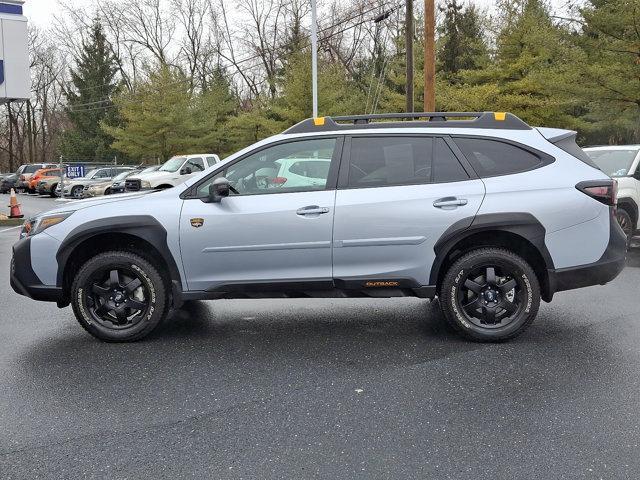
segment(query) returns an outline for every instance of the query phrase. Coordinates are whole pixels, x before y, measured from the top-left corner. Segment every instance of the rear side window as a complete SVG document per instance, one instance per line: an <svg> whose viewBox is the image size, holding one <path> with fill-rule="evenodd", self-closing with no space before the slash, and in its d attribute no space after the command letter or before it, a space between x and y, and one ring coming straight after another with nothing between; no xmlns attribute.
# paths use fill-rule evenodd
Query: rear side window
<svg viewBox="0 0 640 480"><path fill-rule="evenodd" d="M209 157L206 157L208 165L211 166L215 165L216 163L216 157L211 156L207 156Z"/></svg>
<svg viewBox="0 0 640 480"><path fill-rule="evenodd" d="M435 137L395 137L356 137L352 139L348 186L352 188L455 182L469 179L468 175L444 139Z"/></svg>
<svg viewBox="0 0 640 480"><path fill-rule="evenodd" d="M348 185L352 187L371 187L428 183L431 177L433 138L427 137L357 137L352 139Z"/></svg>
<svg viewBox="0 0 640 480"><path fill-rule="evenodd" d="M470 138L458 137L453 139L472 165L480 177L487 177L511 174L522 172L534 169L543 165L541 158L531 152L514 145L496 140L477 138Z"/></svg>
<svg viewBox="0 0 640 480"><path fill-rule="evenodd" d="M470 179L468 175L461 165L458 160L445 141L441 138L436 138L435 148L432 171L433 183L444 183L461 181Z"/></svg>

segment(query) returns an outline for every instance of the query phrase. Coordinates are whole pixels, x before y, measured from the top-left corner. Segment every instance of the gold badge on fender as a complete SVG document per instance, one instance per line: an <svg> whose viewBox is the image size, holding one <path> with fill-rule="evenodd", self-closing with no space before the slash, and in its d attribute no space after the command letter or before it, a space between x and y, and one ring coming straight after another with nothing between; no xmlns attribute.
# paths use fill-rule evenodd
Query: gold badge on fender
<svg viewBox="0 0 640 480"><path fill-rule="evenodd" d="M192 218L190 221L192 227L197 228L201 227L204 223L204 219L202 218Z"/></svg>

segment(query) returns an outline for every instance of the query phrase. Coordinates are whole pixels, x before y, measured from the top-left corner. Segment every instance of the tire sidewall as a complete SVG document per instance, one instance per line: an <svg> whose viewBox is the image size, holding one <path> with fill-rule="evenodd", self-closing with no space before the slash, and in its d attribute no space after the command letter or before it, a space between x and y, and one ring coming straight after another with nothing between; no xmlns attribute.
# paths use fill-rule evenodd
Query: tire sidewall
<svg viewBox="0 0 640 480"><path fill-rule="evenodd" d="M72 287L72 302L77 319L86 330L94 336L102 340L115 342L136 340L145 336L158 326L164 317L166 302L166 290L162 278L151 264L142 258L126 253L114 253L102 254L87 262L79 271ZM138 275L149 295L150 306L143 319L130 328L119 330L107 328L95 320L89 311L87 300L92 281L92 277L99 269L120 267L134 270Z"/></svg>
<svg viewBox="0 0 640 480"><path fill-rule="evenodd" d="M539 308L540 298L539 284L534 272L525 262L517 257L505 254L499 251L494 251L490 254L482 255L478 251L475 256L467 255L454 264L446 274L441 295L446 317L456 328L469 337L485 340L502 340L514 336L526 327L535 317ZM518 283L524 285L522 294L524 306L517 318L504 327L492 328L484 328L473 325L461 310L457 300L460 291L469 272L488 263L508 270L512 276L518 277Z"/></svg>

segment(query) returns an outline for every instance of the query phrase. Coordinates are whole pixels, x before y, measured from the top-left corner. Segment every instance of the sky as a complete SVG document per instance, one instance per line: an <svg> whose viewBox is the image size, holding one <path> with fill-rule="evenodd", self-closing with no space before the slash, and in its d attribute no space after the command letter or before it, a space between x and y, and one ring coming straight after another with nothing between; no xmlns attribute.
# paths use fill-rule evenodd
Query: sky
<svg viewBox="0 0 640 480"><path fill-rule="evenodd" d="M29 20L41 27L46 27L53 18L53 15L59 11L59 0L26 0L24 7L24 13ZM63 2L66 5L73 4L80 8L91 5L92 0L75 0ZM471 0L477 5L483 7L489 7L491 10L495 5L495 0ZM550 0L550 4L557 10L561 9L567 0Z"/></svg>

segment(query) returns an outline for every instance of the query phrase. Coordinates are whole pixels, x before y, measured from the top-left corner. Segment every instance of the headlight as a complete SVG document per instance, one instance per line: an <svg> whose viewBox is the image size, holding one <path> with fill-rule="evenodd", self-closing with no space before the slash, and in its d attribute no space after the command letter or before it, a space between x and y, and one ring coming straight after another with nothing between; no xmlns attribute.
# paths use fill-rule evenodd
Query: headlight
<svg viewBox="0 0 640 480"><path fill-rule="evenodd" d="M50 227L51 227L60 223L70 216L74 212L64 212L58 214L46 215L29 219L23 225L20 235L20 239L38 234Z"/></svg>
<svg viewBox="0 0 640 480"><path fill-rule="evenodd" d="M151 185L150 181L142 180L141 183L141 188L151 188Z"/></svg>

